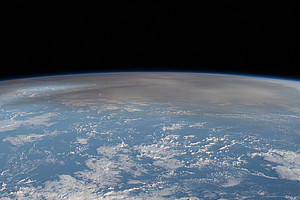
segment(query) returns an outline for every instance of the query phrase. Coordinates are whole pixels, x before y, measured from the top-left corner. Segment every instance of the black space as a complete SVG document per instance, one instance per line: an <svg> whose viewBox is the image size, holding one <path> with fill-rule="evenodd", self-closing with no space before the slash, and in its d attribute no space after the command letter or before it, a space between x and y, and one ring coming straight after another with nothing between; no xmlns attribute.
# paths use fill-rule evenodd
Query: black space
<svg viewBox="0 0 300 200"><path fill-rule="evenodd" d="M37 4L24 1L20 4L15 2L7 7L2 28L4 46L3 44L1 79L46 75L93 72L120 71L188 71L245 74L300 79L299 69L300 63L299 36L300 32L299 21L299 11L297 5L279 4L264 5L260 4L236 4L212 2L211 4L187 3L190 1L123 1L108 1L112 3L62 3L54 3L46 1L41 1Z"/></svg>

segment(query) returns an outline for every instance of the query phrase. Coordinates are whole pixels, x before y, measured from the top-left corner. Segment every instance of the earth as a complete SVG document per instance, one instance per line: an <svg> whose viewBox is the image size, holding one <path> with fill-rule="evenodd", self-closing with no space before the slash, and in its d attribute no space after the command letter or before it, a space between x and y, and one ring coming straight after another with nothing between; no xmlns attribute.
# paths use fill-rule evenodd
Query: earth
<svg viewBox="0 0 300 200"><path fill-rule="evenodd" d="M154 72L130 72L126 73L102 73L63 75L0 81L0 199L6 199L181 199L300 199L300 81L294 80L221 74Z"/></svg>

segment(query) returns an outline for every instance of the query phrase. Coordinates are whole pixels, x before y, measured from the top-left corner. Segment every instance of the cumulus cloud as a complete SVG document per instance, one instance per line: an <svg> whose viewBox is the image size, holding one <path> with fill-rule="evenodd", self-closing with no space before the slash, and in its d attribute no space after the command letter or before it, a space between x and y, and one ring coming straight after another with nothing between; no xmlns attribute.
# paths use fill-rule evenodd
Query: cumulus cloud
<svg viewBox="0 0 300 200"><path fill-rule="evenodd" d="M45 135L37 134L28 134L24 135L20 135L13 137L7 137L3 139L3 142L9 142L13 145L18 146L24 145L25 143L29 143L37 141L42 139Z"/></svg>
<svg viewBox="0 0 300 200"><path fill-rule="evenodd" d="M76 200L93 199L97 199L100 195L97 193L98 189L96 185L84 182L77 179L69 175L59 175L58 180L46 182L44 188L38 187L40 188L30 187L21 187L18 192L13 193L15 199L44 199L52 200L61 199L72 199Z"/></svg>
<svg viewBox="0 0 300 200"><path fill-rule="evenodd" d="M124 108L126 111L130 112L134 112L143 111L141 109L133 107L128 107Z"/></svg>
<svg viewBox="0 0 300 200"><path fill-rule="evenodd" d="M88 143L88 139L84 138L77 138L76 143L83 144L84 145Z"/></svg>
<svg viewBox="0 0 300 200"><path fill-rule="evenodd" d="M268 152L264 153L256 153L252 155L255 156L260 156L264 157L264 159L275 164L276 166L271 167L276 171L280 178L295 181L300 181L300 154L292 151L286 151L282 150L270 149Z"/></svg>
<svg viewBox="0 0 300 200"><path fill-rule="evenodd" d="M172 130L170 131L174 130L181 129L183 125L186 125L184 124L172 124L172 126L163 126L162 129L163 131Z"/></svg>
<svg viewBox="0 0 300 200"><path fill-rule="evenodd" d="M41 115L25 119L26 120L22 120L8 119L0 121L0 132L2 132L14 130L22 126L30 126L34 125L35 126L39 125L48 127L56 123L54 122L50 122L51 117L57 116L57 114L53 113L46 113Z"/></svg>
<svg viewBox="0 0 300 200"><path fill-rule="evenodd" d="M237 178L232 177L228 178L226 183L222 184L223 187L232 187L237 185L241 183L242 179L238 178Z"/></svg>

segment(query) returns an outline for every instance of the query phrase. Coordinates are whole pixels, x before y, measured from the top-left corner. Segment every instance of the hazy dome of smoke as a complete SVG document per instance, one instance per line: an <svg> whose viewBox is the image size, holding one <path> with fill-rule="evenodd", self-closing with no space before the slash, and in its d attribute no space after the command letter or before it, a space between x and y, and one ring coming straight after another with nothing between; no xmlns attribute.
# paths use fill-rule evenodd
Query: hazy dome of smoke
<svg viewBox="0 0 300 200"><path fill-rule="evenodd" d="M226 75L191 73L106 73L102 74L91 74L44 77L29 79L23 79L12 81L0 82L0 100L19 90L42 85L48 86L59 85L66 85L66 88L46 93L42 96L36 95L26 98L19 98L11 99L10 103L15 102L29 102L49 100L60 101L72 99L73 100L82 100L91 103L97 103L103 101L125 102L138 101L147 101L151 102L156 101L175 101L196 103L199 102L206 102L227 105L240 104L249 105L270 104L283 106L296 105L297 107L300 98L300 94L297 89L288 85L266 79Z"/></svg>

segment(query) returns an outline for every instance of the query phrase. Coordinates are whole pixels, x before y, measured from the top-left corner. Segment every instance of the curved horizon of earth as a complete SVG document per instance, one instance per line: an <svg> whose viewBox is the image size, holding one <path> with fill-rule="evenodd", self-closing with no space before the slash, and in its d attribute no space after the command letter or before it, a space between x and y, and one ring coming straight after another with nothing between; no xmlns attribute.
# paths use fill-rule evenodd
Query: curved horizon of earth
<svg viewBox="0 0 300 200"><path fill-rule="evenodd" d="M182 199L300 199L300 81L269 78L220 74L165 72L128 72L126 73L99 73L50 76L0 81L0 199Z"/></svg>

